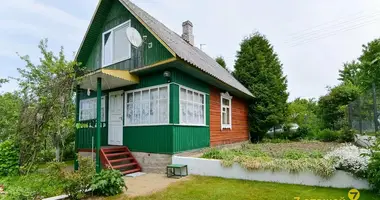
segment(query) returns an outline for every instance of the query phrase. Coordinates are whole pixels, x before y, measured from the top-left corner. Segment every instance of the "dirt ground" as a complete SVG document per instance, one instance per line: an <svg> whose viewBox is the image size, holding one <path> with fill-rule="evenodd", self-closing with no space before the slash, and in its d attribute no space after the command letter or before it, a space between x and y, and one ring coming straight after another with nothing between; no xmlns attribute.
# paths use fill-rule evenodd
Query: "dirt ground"
<svg viewBox="0 0 380 200"><path fill-rule="evenodd" d="M127 192L125 194L129 197L141 196L148 195L166 188L171 184L176 182L188 180L189 178L190 177L176 178L168 178L167 179L166 174L146 174L141 176L135 177L124 177L124 179L128 188Z"/></svg>

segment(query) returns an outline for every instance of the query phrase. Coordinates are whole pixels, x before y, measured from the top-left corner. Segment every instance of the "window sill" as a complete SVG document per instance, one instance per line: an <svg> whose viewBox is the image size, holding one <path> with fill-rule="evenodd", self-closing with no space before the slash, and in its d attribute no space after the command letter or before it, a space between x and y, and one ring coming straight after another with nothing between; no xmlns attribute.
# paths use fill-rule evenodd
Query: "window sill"
<svg viewBox="0 0 380 200"><path fill-rule="evenodd" d="M174 124L172 125L179 126L187 126L202 127L209 127L209 125L199 124Z"/></svg>
<svg viewBox="0 0 380 200"><path fill-rule="evenodd" d="M130 125L125 125L122 127L138 127L153 126L164 126L173 125L169 123L165 123L163 124L144 124Z"/></svg>
<svg viewBox="0 0 380 200"><path fill-rule="evenodd" d="M222 126L221 128L222 132L224 130L228 130L226 129L231 130L232 130L232 126L230 125L228 126Z"/></svg>

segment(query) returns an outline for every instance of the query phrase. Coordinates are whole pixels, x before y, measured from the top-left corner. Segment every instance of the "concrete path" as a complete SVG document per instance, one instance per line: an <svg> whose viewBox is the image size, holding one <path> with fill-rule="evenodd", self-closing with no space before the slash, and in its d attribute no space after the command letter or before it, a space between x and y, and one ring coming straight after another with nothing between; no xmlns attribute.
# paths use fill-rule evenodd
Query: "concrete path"
<svg viewBox="0 0 380 200"><path fill-rule="evenodd" d="M190 178L188 177L184 177L179 179L175 178L168 178L167 179L166 174L146 174L141 176L135 177L124 177L124 179L128 188L126 195L129 197L141 196L148 195L166 188L171 184L176 182L188 180Z"/></svg>

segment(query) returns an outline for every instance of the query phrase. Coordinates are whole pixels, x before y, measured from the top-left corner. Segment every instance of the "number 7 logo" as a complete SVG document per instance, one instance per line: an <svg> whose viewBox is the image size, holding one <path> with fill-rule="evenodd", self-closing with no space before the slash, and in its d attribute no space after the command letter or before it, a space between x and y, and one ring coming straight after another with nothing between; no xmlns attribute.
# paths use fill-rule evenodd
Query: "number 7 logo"
<svg viewBox="0 0 380 200"><path fill-rule="evenodd" d="M358 200L360 197L360 192L356 189L352 189L348 192L348 196L350 200Z"/></svg>

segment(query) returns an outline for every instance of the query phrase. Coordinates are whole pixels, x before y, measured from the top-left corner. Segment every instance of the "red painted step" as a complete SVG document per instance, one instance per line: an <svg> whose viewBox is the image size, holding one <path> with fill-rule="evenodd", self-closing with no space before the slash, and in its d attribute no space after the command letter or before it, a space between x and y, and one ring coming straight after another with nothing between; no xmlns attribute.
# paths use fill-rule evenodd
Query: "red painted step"
<svg viewBox="0 0 380 200"><path fill-rule="evenodd" d="M127 167L136 165L138 164L133 162L131 163L126 164L118 165L113 166L113 168L118 169Z"/></svg>
<svg viewBox="0 0 380 200"><path fill-rule="evenodd" d="M141 167L130 151L126 146L116 146L114 147L107 147L101 148L101 159L103 166L110 167L114 169L120 170L124 175L127 174L141 171L142 169ZM124 169L128 167L129 168L128 170Z"/></svg>
<svg viewBox="0 0 380 200"><path fill-rule="evenodd" d="M137 168L135 169L134 169L126 171L122 171L121 173L125 175L128 174L141 171L141 169Z"/></svg>
<svg viewBox="0 0 380 200"><path fill-rule="evenodd" d="M118 159L110 160L108 161L112 164L113 163L123 162L128 161L135 159L133 157L129 157L128 158L124 158Z"/></svg>
<svg viewBox="0 0 380 200"><path fill-rule="evenodd" d="M114 157L124 155L129 155L129 153L127 152L120 152L118 153L106 153L106 156L109 157Z"/></svg>

